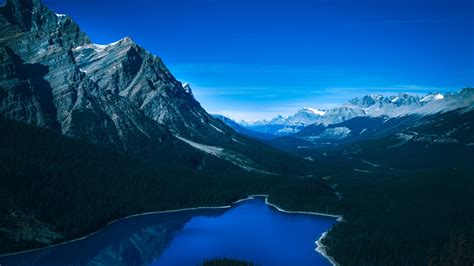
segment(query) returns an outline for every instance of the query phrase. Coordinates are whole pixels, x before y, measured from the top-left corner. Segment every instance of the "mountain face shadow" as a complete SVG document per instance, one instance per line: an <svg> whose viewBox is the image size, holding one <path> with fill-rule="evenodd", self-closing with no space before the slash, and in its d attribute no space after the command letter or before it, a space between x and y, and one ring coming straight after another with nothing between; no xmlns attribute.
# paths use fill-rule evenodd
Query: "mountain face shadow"
<svg viewBox="0 0 474 266"><path fill-rule="evenodd" d="M49 72L49 67L38 63L32 64L25 64L23 60L11 49L8 47L4 47L5 51L11 58L16 69L15 73L17 78L21 81L20 86L23 86L25 90L17 90L31 93L38 101L41 111L44 115L47 122L47 127L56 130L60 130L61 126L57 120L57 109L53 103L53 96L52 91L53 89L48 81L44 78Z"/></svg>

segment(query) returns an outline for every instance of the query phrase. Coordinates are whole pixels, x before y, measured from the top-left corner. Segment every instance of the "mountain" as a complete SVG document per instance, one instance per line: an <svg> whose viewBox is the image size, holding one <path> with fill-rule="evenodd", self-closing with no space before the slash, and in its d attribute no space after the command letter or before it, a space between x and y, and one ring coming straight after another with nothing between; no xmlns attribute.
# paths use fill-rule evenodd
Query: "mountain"
<svg viewBox="0 0 474 266"><path fill-rule="evenodd" d="M218 166L225 168L235 166L248 171L265 172L287 155L237 133L207 113L193 96L191 87L176 80L160 58L148 52L128 37L107 45L93 44L90 39L69 16L56 14L43 5L39 0L8 0L0 10L0 58L0 115L18 121L58 131L67 136L88 141L140 159L163 161L199 169Z"/></svg>
<svg viewBox="0 0 474 266"><path fill-rule="evenodd" d="M422 116L403 127L390 133L383 137L371 140L353 143L341 150L342 156L358 158L358 159L372 162L378 165L383 165L391 167L416 169L434 167L432 166L454 167L457 165L468 165L474 153L474 110L471 108L465 108L434 115Z"/></svg>
<svg viewBox="0 0 474 266"><path fill-rule="evenodd" d="M359 108L364 111L367 116L375 117L380 116L395 117L404 115L409 114L414 112L421 107L439 98L433 97L434 98L426 97L420 98L419 96L406 94L400 94L396 96L388 96L386 97L382 95L377 94L375 95L367 95L361 98L357 98L350 100L346 106L354 108ZM425 101L420 101L423 99Z"/></svg>
<svg viewBox="0 0 474 266"><path fill-rule="evenodd" d="M341 149L349 145L363 141L379 139L401 132L414 125L418 125L427 121L437 121L441 123L445 114L451 112L469 112L473 110L474 106L474 90L470 88L465 88L456 93L452 93L442 97L438 94L429 94L423 98L405 97L401 106L407 106L408 110L414 106L420 106L415 109L403 115L394 116L362 115L355 115L351 118L345 119L341 118L338 123L315 123L305 127L297 133L283 137L272 139L265 142L283 150L298 154L304 157L315 157L315 153L320 154L322 152L337 149ZM376 110L380 110L380 106L385 110L389 110L396 102L395 98L389 98L391 103L381 96L368 96L352 101L352 104L360 107L366 114ZM346 109L341 113L350 113ZM354 108L349 108L349 110L359 110ZM423 104L418 104L424 99ZM393 109L398 112L401 110Z"/></svg>
<svg viewBox="0 0 474 266"><path fill-rule="evenodd" d="M261 132L253 131L242 126L238 123L232 119L222 115L221 115L216 114L212 116L220 120L225 124L237 132L244 135L258 139L271 139L276 137L275 135L262 133Z"/></svg>
<svg viewBox="0 0 474 266"><path fill-rule="evenodd" d="M321 124L326 126L343 122L358 117L385 117L392 118L404 116L412 114L426 114L447 111L459 108L469 103L469 97L462 99L464 102L455 102L459 100L459 93L449 93L445 95L438 93L430 93L423 97L401 93L395 96L384 96L380 94L366 95L360 98L355 98L350 100L342 106L323 110L306 107L300 110L296 113L287 117L278 116L270 120L261 120L253 122L243 122L241 125L254 131L261 132L278 136L285 136L294 134L300 131L307 126Z"/></svg>
<svg viewBox="0 0 474 266"><path fill-rule="evenodd" d="M253 131L272 135L277 136L282 136L291 134L297 132L306 126L311 124L326 113L320 110L308 107L305 107L294 114L286 118L282 116L278 116L268 121L266 120L261 120L253 122L248 122L242 121L241 126Z"/></svg>

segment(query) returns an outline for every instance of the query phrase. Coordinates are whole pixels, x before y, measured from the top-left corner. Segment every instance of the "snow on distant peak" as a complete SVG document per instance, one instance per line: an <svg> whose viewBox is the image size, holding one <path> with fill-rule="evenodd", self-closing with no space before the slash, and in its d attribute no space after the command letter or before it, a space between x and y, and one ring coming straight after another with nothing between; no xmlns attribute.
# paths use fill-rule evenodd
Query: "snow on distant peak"
<svg viewBox="0 0 474 266"><path fill-rule="evenodd" d="M278 116L269 121L265 120L258 121L251 123L241 123L241 125L255 131L269 134L280 135L287 135L299 131L306 126L313 124L319 124L328 125L340 123L351 119L355 117L397 117L415 114L430 114L462 108L474 109L474 88L468 88L456 93L451 94L447 93L443 95L437 92L431 93L423 97L406 93L399 93L398 95L384 96L381 94L369 94L362 97L357 97L350 100L345 104L339 107L322 110L309 107L304 107L294 114L287 117Z"/></svg>
<svg viewBox="0 0 474 266"><path fill-rule="evenodd" d="M381 94L371 94L368 96L374 99L379 99L383 98L383 95Z"/></svg>
<svg viewBox="0 0 474 266"><path fill-rule="evenodd" d="M420 102L429 102L434 101L441 100L445 98L442 94L438 93L433 93L435 94L429 94L421 99Z"/></svg>
<svg viewBox="0 0 474 266"><path fill-rule="evenodd" d="M325 115L326 112L325 111L310 107L304 107L303 110L306 111L314 113L314 114L322 116Z"/></svg>

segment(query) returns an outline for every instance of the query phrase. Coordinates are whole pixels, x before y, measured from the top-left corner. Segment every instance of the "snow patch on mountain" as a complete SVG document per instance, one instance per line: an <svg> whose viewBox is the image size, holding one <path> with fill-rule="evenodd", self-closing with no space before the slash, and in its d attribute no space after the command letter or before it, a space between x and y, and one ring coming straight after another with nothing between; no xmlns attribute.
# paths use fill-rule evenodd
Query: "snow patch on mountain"
<svg viewBox="0 0 474 266"><path fill-rule="evenodd" d="M178 136L174 136L177 138L195 148L209 154L219 157L221 156L224 150L223 148L219 147L211 146L198 143Z"/></svg>
<svg viewBox="0 0 474 266"><path fill-rule="evenodd" d="M125 44L132 44L133 42L130 37L125 37L115 42L107 44L94 44L96 43L87 44L80 46L78 46L72 49L74 51L79 51L85 49L90 49L94 50L97 54L104 54L105 56L105 52L112 48Z"/></svg>
<svg viewBox="0 0 474 266"><path fill-rule="evenodd" d="M325 115L326 112L324 110L320 110L315 108L309 107L304 107L302 110L306 111L311 112L314 114L321 116Z"/></svg>
<svg viewBox="0 0 474 266"><path fill-rule="evenodd" d="M444 96L442 94L438 93L433 93L435 94L429 94L421 99L420 102L430 102L444 99Z"/></svg>
<svg viewBox="0 0 474 266"><path fill-rule="evenodd" d="M312 140L327 139L342 139L347 137L350 135L351 131L349 128L345 127L336 127L332 128L326 128L322 133L317 135L312 135L304 138L310 141Z"/></svg>
<svg viewBox="0 0 474 266"><path fill-rule="evenodd" d="M458 140L455 138L449 137L445 134L441 135L431 134L421 134L417 132L409 131L410 132L396 133L394 139L400 141L395 144L388 147L389 149L399 147L408 143L409 142L419 142L423 143L427 145L439 144L443 144L458 143Z"/></svg>
<svg viewBox="0 0 474 266"><path fill-rule="evenodd" d="M191 95L193 95L191 87L189 84L190 83L185 83L182 85L185 92Z"/></svg>
<svg viewBox="0 0 474 266"><path fill-rule="evenodd" d="M409 141L412 139L413 139L414 135L410 134L398 133L396 133L395 138L400 141L396 144L389 146L388 149L395 148L404 145Z"/></svg>
<svg viewBox="0 0 474 266"><path fill-rule="evenodd" d="M210 126L220 133L225 134L225 132L220 129L212 124L209 123Z"/></svg>
<svg viewBox="0 0 474 266"><path fill-rule="evenodd" d="M280 129L277 131L277 135L287 135L292 134L300 131L299 130L297 127L285 126L284 128Z"/></svg>
<svg viewBox="0 0 474 266"><path fill-rule="evenodd" d="M467 88L462 90L457 93L451 94L451 93L444 95L442 99L432 101L417 110L416 109L416 113L423 115L429 115L439 113L443 113L451 111L458 109L463 109L466 111L473 110L474 106L474 88Z"/></svg>

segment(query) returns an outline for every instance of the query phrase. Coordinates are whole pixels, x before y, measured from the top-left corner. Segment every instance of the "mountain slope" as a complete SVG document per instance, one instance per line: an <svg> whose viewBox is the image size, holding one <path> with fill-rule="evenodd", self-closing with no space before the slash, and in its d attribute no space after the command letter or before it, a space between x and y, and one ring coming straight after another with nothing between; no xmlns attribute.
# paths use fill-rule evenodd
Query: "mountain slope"
<svg viewBox="0 0 474 266"><path fill-rule="evenodd" d="M474 154L474 111L465 109L460 109L435 116L424 116L414 120L405 127L379 139L355 143L343 149L341 156L350 157L373 162L380 165L395 167L419 169L437 166L442 166L447 168L458 165L469 165L470 160Z"/></svg>
<svg viewBox="0 0 474 266"><path fill-rule="evenodd" d="M151 54L128 38L108 45L93 44L88 37L70 17L56 14L36 0L8 0L0 10L0 47L2 75L0 81L0 115L19 121L59 131L66 135L105 146L141 159L164 161L200 169L216 165L235 166L246 170L275 171L295 169L298 174L299 168L290 164L273 169L282 159L297 164L299 160L250 139L243 137L207 113L194 98L189 85L185 87L173 77L160 58ZM219 155L201 147L215 147L224 151Z"/></svg>
<svg viewBox="0 0 474 266"><path fill-rule="evenodd" d="M275 194L287 200L292 197L284 197L285 193L301 193L302 189L310 187L311 197L321 209L334 198L332 190L318 179L299 178L276 175L258 175L248 172L228 171L199 171L153 162L147 162L130 158L109 149L64 136L58 132L17 122L0 117L0 197L0 254L45 246L84 236L101 228L110 221L134 214L153 211L205 206L223 206L252 194ZM0 255L0 263L5 264L3 259Z"/></svg>

